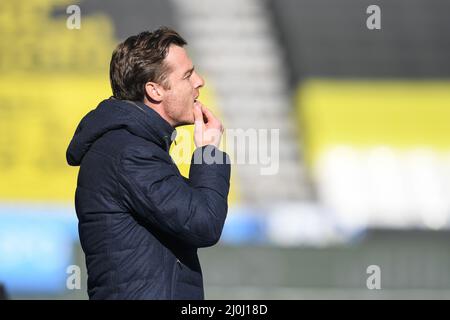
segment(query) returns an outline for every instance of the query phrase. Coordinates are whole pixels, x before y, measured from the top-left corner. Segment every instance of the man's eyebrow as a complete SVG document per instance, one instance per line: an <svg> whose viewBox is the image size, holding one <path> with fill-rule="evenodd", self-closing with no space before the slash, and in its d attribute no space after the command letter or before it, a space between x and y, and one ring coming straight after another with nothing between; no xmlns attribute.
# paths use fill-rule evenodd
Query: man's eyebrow
<svg viewBox="0 0 450 320"><path fill-rule="evenodd" d="M185 77L190 74L192 74L195 68L195 66L193 66L193 67L184 73L183 77Z"/></svg>

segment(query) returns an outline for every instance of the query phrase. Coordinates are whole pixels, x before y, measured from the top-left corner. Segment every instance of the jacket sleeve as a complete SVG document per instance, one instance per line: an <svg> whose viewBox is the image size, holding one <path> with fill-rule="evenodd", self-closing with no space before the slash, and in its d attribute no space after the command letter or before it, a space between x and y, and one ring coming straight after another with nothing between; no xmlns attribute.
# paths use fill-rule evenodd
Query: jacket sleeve
<svg viewBox="0 0 450 320"><path fill-rule="evenodd" d="M221 234L227 213L227 199L229 190L230 172L230 164L228 156L213 146L209 145L195 150L192 157L189 180L182 177L174 163L170 162L167 154L158 156L141 147L135 147L127 150L122 157L119 165L118 178L127 207L147 221L156 228L168 233L189 245L197 248L211 246L218 242ZM211 155L218 161L212 162L204 159L205 154Z"/></svg>

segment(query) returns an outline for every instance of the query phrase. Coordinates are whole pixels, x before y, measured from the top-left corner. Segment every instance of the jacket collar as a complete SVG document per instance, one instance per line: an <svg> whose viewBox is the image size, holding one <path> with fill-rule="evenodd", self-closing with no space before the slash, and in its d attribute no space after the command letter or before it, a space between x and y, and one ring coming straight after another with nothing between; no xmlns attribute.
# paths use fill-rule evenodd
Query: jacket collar
<svg viewBox="0 0 450 320"><path fill-rule="evenodd" d="M137 101L119 100L119 101L127 103L131 107L133 107L140 112L144 114L144 116L138 115L136 118L137 121L147 129L150 135L146 136L142 136L142 138L156 142L168 152L172 142L175 140L177 132L174 128L153 109L148 106L142 102ZM118 100L114 98L110 99Z"/></svg>
<svg viewBox="0 0 450 320"><path fill-rule="evenodd" d="M127 101L110 98L103 101L99 104L97 108L89 112L81 121L78 126L66 152L66 156L67 160L70 165L80 165L83 158L95 141L108 132L113 130L124 129L134 135L157 144L167 152L176 136L176 132L174 128L155 111L143 103Z"/></svg>

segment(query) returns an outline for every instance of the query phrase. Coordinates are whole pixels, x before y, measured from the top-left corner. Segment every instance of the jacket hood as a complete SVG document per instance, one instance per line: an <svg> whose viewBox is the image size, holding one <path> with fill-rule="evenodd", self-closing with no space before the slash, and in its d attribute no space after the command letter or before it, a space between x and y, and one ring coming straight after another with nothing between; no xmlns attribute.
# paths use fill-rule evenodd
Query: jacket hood
<svg viewBox="0 0 450 320"><path fill-rule="evenodd" d="M80 165L83 158L94 142L107 132L119 129L124 129L135 135L158 144L168 152L171 143L176 135L175 129L155 111L143 103L120 100L114 98L110 98L102 101L95 109L91 111L81 120L69 145L66 154L66 158L69 165L76 166Z"/></svg>

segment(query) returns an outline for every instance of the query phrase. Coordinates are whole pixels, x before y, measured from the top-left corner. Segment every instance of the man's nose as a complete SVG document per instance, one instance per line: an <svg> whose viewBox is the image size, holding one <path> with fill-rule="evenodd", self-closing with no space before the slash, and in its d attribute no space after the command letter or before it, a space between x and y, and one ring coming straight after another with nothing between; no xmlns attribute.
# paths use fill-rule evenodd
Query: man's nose
<svg viewBox="0 0 450 320"><path fill-rule="evenodd" d="M203 78L195 72L195 88L199 88L204 86L205 84L205 82Z"/></svg>

